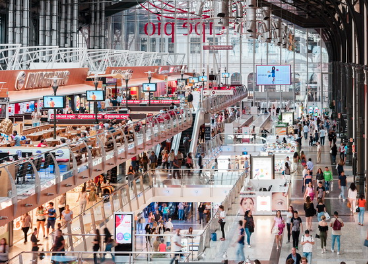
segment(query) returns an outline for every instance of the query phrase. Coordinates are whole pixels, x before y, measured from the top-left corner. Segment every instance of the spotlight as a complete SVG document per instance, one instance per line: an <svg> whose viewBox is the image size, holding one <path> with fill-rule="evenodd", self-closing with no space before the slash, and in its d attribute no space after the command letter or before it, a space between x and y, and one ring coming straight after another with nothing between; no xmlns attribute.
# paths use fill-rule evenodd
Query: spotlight
<svg viewBox="0 0 368 264"><path fill-rule="evenodd" d="M247 7L256 7L256 0L247 0Z"/></svg>
<svg viewBox="0 0 368 264"><path fill-rule="evenodd" d="M271 12L269 7L264 7L263 6L262 11L263 20L269 20L270 18Z"/></svg>

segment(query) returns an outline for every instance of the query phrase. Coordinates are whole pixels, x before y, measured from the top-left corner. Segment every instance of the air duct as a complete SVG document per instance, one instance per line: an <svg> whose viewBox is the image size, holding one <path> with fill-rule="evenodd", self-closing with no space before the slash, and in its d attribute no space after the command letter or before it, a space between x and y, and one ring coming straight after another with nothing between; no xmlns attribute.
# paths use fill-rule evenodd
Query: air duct
<svg viewBox="0 0 368 264"><path fill-rule="evenodd" d="M246 9L246 28L247 32L251 32L256 33L256 9L254 8L250 8Z"/></svg>
<svg viewBox="0 0 368 264"><path fill-rule="evenodd" d="M269 7L263 7L262 10L262 14L263 20L269 20L271 15L271 12Z"/></svg>
<svg viewBox="0 0 368 264"><path fill-rule="evenodd" d="M252 7L253 8L257 6L256 4L256 0L247 0L247 7Z"/></svg>
<svg viewBox="0 0 368 264"><path fill-rule="evenodd" d="M225 27L229 26L229 9L230 1L228 0L222 0L220 5L220 9L217 15L217 17L221 18L221 19L218 23L221 26L225 26ZM222 24L220 24L220 22L221 20Z"/></svg>
<svg viewBox="0 0 368 264"><path fill-rule="evenodd" d="M243 16L243 7L241 2L237 2L237 4L235 1L235 9L236 7L235 16L237 18L242 18Z"/></svg>
<svg viewBox="0 0 368 264"><path fill-rule="evenodd" d="M204 2L203 1L195 3L197 4L195 12L195 14L199 16L200 17L202 17L204 5Z"/></svg>

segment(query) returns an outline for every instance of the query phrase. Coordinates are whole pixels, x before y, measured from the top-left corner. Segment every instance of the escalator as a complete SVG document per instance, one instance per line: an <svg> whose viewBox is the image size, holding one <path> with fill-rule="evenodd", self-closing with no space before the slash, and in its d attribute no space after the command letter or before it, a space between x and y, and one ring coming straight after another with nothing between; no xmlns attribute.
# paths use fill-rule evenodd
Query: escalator
<svg viewBox="0 0 368 264"><path fill-rule="evenodd" d="M178 134L173 137L173 142L172 148L173 148L175 153L177 153L178 149L181 153L185 154L185 151L183 141L185 136L188 135L190 139L192 139L194 126L195 126L196 116L196 114L193 114L193 117L192 126L186 130Z"/></svg>

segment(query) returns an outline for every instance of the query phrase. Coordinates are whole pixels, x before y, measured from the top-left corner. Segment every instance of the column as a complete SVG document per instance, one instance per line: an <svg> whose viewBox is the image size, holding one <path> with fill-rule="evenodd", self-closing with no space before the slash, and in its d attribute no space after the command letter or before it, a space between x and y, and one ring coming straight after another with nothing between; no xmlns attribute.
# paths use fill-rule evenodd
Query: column
<svg viewBox="0 0 368 264"><path fill-rule="evenodd" d="M365 156L364 154L365 150L364 131L364 127L365 111L364 113L365 105L365 90L364 81L365 77L364 75L363 66L357 64L355 67L355 80L354 80L356 96L355 121L356 125L355 134L355 142L357 165L357 175L359 178L359 194L364 194L364 187L365 165Z"/></svg>
<svg viewBox="0 0 368 264"><path fill-rule="evenodd" d="M347 134L346 136L348 140L347 145L348 143L348 150L346 160L346 164L351 166L352 162L352 154L351 149L352 143L349 139L353 138L354 137L354 133L353 112L353 75L352 66L349 64L345 64L345 89L342 89L341 93L345 93L341 95L342 103L341 108L342 106L342 112L346 112L344 110L344 106L346 105L347 130ZM341 115L341 120L343 120L343 118Z"/></svg>

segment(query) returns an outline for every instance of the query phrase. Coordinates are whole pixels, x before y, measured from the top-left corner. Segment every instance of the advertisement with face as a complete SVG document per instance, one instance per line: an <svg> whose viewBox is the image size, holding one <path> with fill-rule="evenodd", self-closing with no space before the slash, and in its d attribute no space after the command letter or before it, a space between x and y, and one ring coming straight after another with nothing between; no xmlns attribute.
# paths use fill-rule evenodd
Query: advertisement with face
<svg viewBox="0 0 368 264"><path fill-rule="evenodd" d="M287 193L283 192L274 192L276 193L272 193L272 211L278 211L276 210L285 211L288 209L288 198Z"/></svg>
<svg viewBox="0 0 368 264"><path fill-rule="evenodd" d="M249 193L242 197L241 196L240 203L240 208L239 213L242 215L244 215L245 212L249 210L251 210L253 213L257 211L256 204L256 198L257 198L255 194Z"/></svg>

